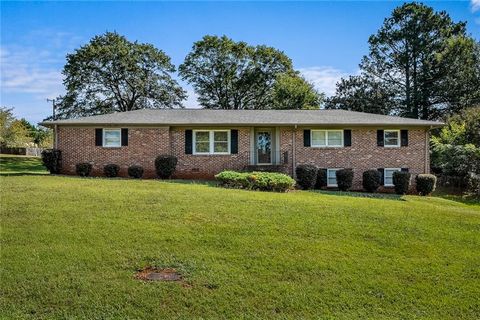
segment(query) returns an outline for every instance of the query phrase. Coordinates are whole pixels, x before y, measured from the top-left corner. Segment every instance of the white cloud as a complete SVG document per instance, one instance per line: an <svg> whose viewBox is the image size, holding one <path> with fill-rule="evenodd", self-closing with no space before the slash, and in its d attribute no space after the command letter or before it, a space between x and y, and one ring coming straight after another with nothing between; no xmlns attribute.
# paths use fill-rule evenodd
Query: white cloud
<svg viewBox="0 0 480 320"><path fill-rule="evenodd" d="M476 12L476 11L480 10L480 0L471 0L471 8L472 12Z"/></svg>
<svg viewBox="0 0 480 320"><path fill-rule="evenodd" d="M333 67L325 66L320 67L313 67L303 68L299 69L300 73L309 81L314 84L315 87L318 91L323 92L328 96L335 94L336 84L342 77L348 77L350 74L340 70Z"/></svg>
<svg viewBox="0 0 480 320"><path fill-rule="evenodd" d="M183 82L180 81L179 84L186 90L187 94L187 98L183 103L183 104L185 107L186 108L195 108L193 109L201 108L197 100L197 95L194 91L192 87Z"/></svg>

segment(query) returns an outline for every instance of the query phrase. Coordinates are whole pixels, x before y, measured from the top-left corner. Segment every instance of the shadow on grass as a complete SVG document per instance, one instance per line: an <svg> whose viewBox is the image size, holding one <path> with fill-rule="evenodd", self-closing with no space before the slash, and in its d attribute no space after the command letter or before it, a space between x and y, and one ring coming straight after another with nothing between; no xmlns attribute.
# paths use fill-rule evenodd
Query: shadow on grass
<svg viewBox="0 0 480 320"><path fill-rule="evenodd" d="M402 195L383 193L368 193L364 192L342 191L319 190L313 190L309 192L324 194L327 195L338 196L342 196L355 197L386 200L407 201L404 199Z"/></svg>

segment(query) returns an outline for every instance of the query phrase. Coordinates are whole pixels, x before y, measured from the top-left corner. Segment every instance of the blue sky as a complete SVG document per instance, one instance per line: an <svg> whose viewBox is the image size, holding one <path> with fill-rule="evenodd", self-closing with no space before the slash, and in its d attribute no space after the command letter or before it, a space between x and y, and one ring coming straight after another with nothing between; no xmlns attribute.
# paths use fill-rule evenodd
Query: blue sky
<svg viewBox="0 0 480 320"><path fill-rule="evenodd" d="M265 44L283 50L293 61L296 68L320 90L329 94L333 93L336 81L341 77L357 73L359 60L368 51L367 38L381 26L382 22L400 2L393 1L319 2L4 2L0 3L1 15L1 105L15 108L16 115L36 123L51 114L51 106L45 99L55 97L63 92L61 71L65 61L65 55L87 42L95 35L114 30L124 35L130 40L152 43L169 55L176 66L180 64L191 48L192 44L206 34L226 35L236 40L242 40L252 44ZM424 2L438 10L446 10L455 21L468 21L468 32L480 40L480 0ZM188 107L196 107L196 101L192 88L182 83L191 97L184 103Z"/></svg>

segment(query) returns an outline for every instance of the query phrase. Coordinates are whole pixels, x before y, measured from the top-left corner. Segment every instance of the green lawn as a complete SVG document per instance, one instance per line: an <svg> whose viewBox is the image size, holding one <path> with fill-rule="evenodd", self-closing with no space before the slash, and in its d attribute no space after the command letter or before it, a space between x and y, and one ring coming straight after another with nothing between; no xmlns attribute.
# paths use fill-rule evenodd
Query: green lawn
<svg viewBox="0 0 480 320"><path fill-rule="evenodd" d="M2 171L17 172L16 176L1 174L1 246L0 319L18 318L151 319L227 318L426 319L479 319L480 313L480 205L438 198L404 197L368 198L339 193L297 192L282 194L221 189L210 185L142 180L84 178L28 174L21 160L12 161L14 169L2 159ZM184 276L184 282L142 282L134 278L135 271L147 265L178 268Z"/></svg>

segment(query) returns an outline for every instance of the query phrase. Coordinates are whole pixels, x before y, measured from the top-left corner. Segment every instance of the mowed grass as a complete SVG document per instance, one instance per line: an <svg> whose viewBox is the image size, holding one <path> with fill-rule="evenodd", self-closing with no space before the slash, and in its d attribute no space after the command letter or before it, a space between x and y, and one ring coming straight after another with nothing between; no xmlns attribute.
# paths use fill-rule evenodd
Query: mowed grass
<svg viewBox="0 0 480 320"><path fill-rule="evenodd" d="M1 318L168 319L217 318L412 319L480 319L480 206L431 197L367 198L332 193L294 192L283 194L220 189L209 185L140 180L88 178L30 175L1 176ZM185 279L181 282L142 282L134 278L135 270L148 266L177 268Z"/></svg>

